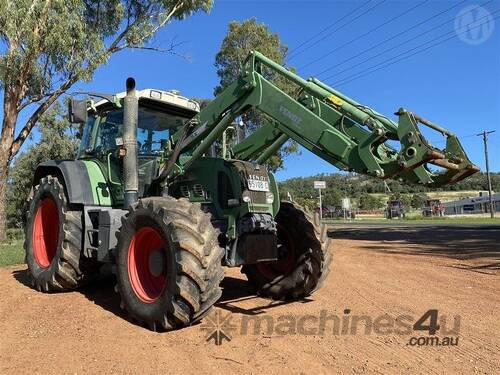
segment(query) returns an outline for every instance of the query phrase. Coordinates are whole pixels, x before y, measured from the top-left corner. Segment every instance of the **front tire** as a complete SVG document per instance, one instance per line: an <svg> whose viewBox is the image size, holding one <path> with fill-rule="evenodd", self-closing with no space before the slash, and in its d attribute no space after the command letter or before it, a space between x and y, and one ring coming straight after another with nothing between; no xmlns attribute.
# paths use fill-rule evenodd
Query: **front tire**
<svg viewBox="0 0 500 375"><path fill-rule="evenodd" d="M170 330L190 325L204 317L222 294L219 284L224 276L221 260L223 255L223 249L219 247L217 239L218 233L213 227L210 221L210 215L201 211L200 206L192 204L185 199L176 200L170 197L143 198L136 204L130 207L129 212L122 221L122 227L118 234L118 241L116 257L117 290L121 297L121 305L136 321L146 324L152 330Z"/></svg>
<svg viewBox="0 0 500 375"><path fill-rule="evenodd" d="M259 295L278 300L295 300L305 298L321 287L329 272L332 259L329 249L330 240L327 236L326 226L320 224L318 215L314 216L302 210L299 206L289 202L281 202L281 206L276 219L278 230L278 244L283 257L280 261L266 262L243 266L242 271L247 277L249 281L256 289Z"/></svg>
<svg viewBox="0 0 500 375"><path fill-rule="evenodd" d="M27 215L24 247L26 254L25 260L28 266L28 270L33 286L38 290L43 292L72 290L84 284L95 276L98 272L98 265L95 261L82 257L82 211L70 208L65 195L64 188L58 178L49 175L41 179L39 184L34 188Z"/></svg>

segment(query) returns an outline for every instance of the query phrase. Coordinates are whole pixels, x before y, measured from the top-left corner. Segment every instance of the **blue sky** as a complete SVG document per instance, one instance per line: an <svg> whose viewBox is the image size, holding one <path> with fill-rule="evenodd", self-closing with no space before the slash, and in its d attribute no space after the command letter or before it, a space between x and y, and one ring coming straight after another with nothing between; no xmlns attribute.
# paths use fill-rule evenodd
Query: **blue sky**
<svg viewBox="0 0 500 375"><path fill-rule="evenodd" d="M500 171L499 149L500 145L500 18L493 21L493 34L485 41L476 45L465 42L457 37L417 55L349 82L341 79L363 71L405 51L443 35L454 35L455 17L467 6L483 4L487 1L449 1L429 0L406 14L380 27L383 23L416 6L420 2L406 1L374 0L352 16L346 26L327 36L346 21L337 24L310 42L326 37L318 43L290 60L289 64L298 68L301 75L307 78L344 61L394 35L458 3L455 8L408 32L320 76L322 78L333 75L326 83L343 83L336 87L356 100L394 118L393 113L403 106L438 124L453 131L461 137L464 146L473 161L484 169L482 139L473 135L485 129L496 129L497 133L490 137L490 166L493 171ZM122 52L112 57L107 65L97 71L91 83L77 85L75 89L114 92L123 91L125 77L135 76L139 88L157 87L163 89L179 89L184 96L199 97L211 97L218 80L214 65L214 58L227 31L228 22L235 20L241 21L253 17L269 26L292 50L360 5L365 1L245 1L215 0L215 4L210 14L199 13L183 21L169 25L157 35L153 45L167 47L172 38L186 43L177 50L191 54L192 62L171 55L135 50ZM284 170L277 173L279 180L291 177L334 172L335 168L307 151L302 151L301 155L288 157ZM494 0L483 6L495 17L499 17L500 1ZM311 65L306 65L335 49L329 56ZM381 3L356 20L355 16L381 2ZM417 37L421 33L433 28L427 34ZM431 141L440 138L430 135Z"/></svg>

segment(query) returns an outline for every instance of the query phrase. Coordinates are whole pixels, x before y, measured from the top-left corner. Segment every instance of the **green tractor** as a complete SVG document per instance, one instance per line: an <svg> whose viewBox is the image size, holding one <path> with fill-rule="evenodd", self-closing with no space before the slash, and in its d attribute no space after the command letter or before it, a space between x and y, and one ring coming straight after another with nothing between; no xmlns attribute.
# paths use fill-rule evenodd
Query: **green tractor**
<svg viewBox="0 0 500 375"><path fill-rule="evenodd" d="M275 177L265 168L265 163L290 138L338 168L383 178L396 176L412 183L436 186L461 180L478 170L467 157L454 135L404 109L398 110L399 124L356 102L313 78L306 81L257 52L251 52L239 77L201 112L198 104L174 91L136 90L134 79L128 79L125 93L114 95L91 93L83 100L71 99L69 111L71 121L83 126L83 135L76 160L47 161L39 165L35 173L26 226L26 259L33 286L43 292L72 290L94 279L103 264L111 264L117 280L116 290L121 298L121 306L136 320L155 330L171 330L189 325L200 320L221 296L220 283L224 276L223 266L240 267L259 295L280 300L304 299L319 288L328 274L331 258L325 227L320 225L319 220L292 202L281 201ZM266 125L229 148L224 138L236 119L250 109L261 111L267 120ZM418 128L418 122L436 129L447 136L447 148L440 150L427 143ZM263 66L297 85L297 94L291 97L263 77ZM386 144L387 140L400 141L399 151ZM441 167L445 172L435 173L427 164ZM213 144L221 139L222 151L216 152Z"/></svg>

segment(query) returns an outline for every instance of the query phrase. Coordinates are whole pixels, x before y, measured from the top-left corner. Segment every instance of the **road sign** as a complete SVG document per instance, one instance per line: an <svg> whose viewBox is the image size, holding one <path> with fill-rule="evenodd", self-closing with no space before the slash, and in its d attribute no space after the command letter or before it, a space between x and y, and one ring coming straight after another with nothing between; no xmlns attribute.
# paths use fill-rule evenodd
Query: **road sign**
<svg viewBox="0 0 500 375"><path fill-rule="evenodd" d="M318 189L319 195L319 210L320 220L322 220L322 200L321 189L326 189L326 181L314 181L314 188L317 189Z"/></svg>
<svg viewBox="0 0 500 375"><path fill-rule="evenodd" d="M319 189L326 189L326 181L314 181L314 188Z"/></svg>
<svg viewBox="0 0 500 375"><path fill-rule="evenodd" d="M342 209L346 210L350 210L351 209L351 205L350 198L342 198Z"/></svg>

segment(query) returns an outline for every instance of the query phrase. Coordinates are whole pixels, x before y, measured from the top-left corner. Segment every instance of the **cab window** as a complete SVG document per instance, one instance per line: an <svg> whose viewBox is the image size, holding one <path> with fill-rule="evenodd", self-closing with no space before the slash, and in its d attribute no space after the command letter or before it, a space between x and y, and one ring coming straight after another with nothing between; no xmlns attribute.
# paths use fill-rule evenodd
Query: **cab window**
<svg viewBox="0 0 500 375"><path fill-rule="evenodd" d="M170 136L184 124L187 119L186 118L155 109L143 105L139 107L137 137L138 154L145 156L155 156L161 154L165 148ZM90 124L90 118L85 130L80 153L90 152L99 154L108 153L116 149L122 141L123 123L123 109L115 109L100 114L98 121L94 125L94 119Z"/></svg>
<svg viewBox="0 0 500 375"><path fill-rule="evenodd" d="M96 121L96 117L92 115L89 115L87 121L87 122L84 126L79 148L78 153L78 158L84 157L87 152L92 148L91 146L92 132L95 121Z"/></svg>
<svg viewBox="0 0 500 375"><path fill-rule="evenodd" d="M96 130L94 149L97 153L102 153L106 152L111 151L117 148L117 143L116 145L117 138L122 138L123 114L123 110L117 110L115 111L110 111L103 117L101 122Z"/></svg>

